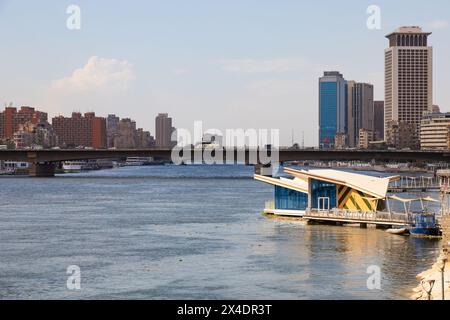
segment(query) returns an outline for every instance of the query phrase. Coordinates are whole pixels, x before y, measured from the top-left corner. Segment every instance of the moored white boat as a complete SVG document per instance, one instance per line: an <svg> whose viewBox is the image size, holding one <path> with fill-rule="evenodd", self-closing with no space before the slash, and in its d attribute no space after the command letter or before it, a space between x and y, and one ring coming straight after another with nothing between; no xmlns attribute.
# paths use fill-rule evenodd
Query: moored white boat
<svg viewBox="0 0 450 320"><path fill-rule="evenodd" d="M393 229L387 229L386 232L392 234L401 235L405 234L409 234L409 230L406 228L395 228Z"/></svg>
<svg viewBox="0 0 450 320"><path fill-rule="evenodd" d="M127 166L143 166L151 164L152 158L146 157L128 157L124 165Z"/></svg>
<svg viewBox="0 0 450 320"><path fill-rule="evenodd" d="M76 160L74 161L67 161L63 162L63 166L62 167L64 171L65 172L69 173L74 172L79 172L93 170L99 169L98 168L96 160L86 160L88 161L82 160Z"/></svg>

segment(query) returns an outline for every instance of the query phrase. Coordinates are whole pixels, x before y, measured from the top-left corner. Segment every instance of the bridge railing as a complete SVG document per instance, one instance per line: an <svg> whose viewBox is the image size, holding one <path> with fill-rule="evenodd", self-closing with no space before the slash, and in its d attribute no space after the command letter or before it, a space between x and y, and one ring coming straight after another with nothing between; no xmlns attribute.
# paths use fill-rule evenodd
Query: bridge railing
<svg viewBox="0 0 450 320"><path fill-rule="evenodd" d="M363 221L384 221L402 223L406 223L413 218L404 213L390 212L369 212L357 211L341 209L334 208L329 210L311 209L306 209L306 216L321 218L338 219L343 219Z"/></svg>

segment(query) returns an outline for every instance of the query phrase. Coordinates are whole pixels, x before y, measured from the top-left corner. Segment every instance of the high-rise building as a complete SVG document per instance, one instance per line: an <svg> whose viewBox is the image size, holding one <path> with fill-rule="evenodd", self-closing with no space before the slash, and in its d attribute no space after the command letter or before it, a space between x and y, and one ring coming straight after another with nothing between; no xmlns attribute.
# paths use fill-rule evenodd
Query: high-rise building
<svg viewBox="0 0 450 320"><path fill-rule="evenodd" d="M389 40L389 48L385 50L385 137L389 127L396 128L402 123L411 124L416 132L416 137L417 141L412 141L411 147L419 145L418 140L418 133L421 120L424 112L431 109L433 102L432 74L433 70L432 47L428 45L428 36L432 34L423 32L421 27L402 27L391 33L386 36ZM393 121L398 124L393 124L387 125Z"/></svg>
<svg viewBox="0 0 450 320"><path fill-rule="evenodd" d="M114 140L117 135L118 135L119 131L119 126L120 118L113 114L110 114L106 119L107 140L107 147L110 148L114 147Z"/></svg>
<svg viewBox="0 0 450 320"><path fill-rule="evenodd" d="M391 121L386 124L385 133L386 133L385 137L386 145L389 147L400 149L417 149L420 147L419 136L416 125L411 123L403 122Z"/></svg>
<svg viewBox="0 0 450 320"><path fill-rule="evenodd" d="M347 101L348 105L348 109L351 114L348 114L347 126L348 128L347 133L350 147L357 147L359 144L360 130L363 129L370 132L374 132L374 88L372 84L353 82L348 82L351 84L347 86L349 88Z"/></svg>
<svg viewBox="0 0 450 320"><path fill-rule="evenodd" d="M334 148L336 134L346 134L346 128L347 116L346 81L341 73L334 71L324 72L324 76L319 79L319 147L322 149Z"/></svg>
<svg viewBox="0 0 450 320"><path fill-rule="evenodd" d="M446 150L450 149L450 113L429 113L425 114L421 122L420 135L420 142L422 150Z"/></svg>
<svg viewBox="0 0 450 320"><path fill-rule="evenodd" d="M384 125L385 127L384 120L384 101L375 101L374 104L374 139L380 141L384 140Z"/></svg>
<svg viewBox="0 0 450 320"><path fill-rule="evenodd" d="M346 127L347 137L346 142L348 146L353 148L357 145L357 141L355 138L356 134L355 133L353 113L353 92L356 82L351 80L347 81L346 82L346 100L347 112L346 110L347 118L346 123L347 123Z"/></svg>
<svg viewBox="0 0 450 320"><path fill-rule="evenodd" d="M140 148L146 148L153 147L155 142L154 137L148 131L144 131L142 128L138 128L140 129L137 129L137 147Z"/></svg>
<svg viewBox="0 0 450 320"><path fill-rule="evenodd" d="M34 124L43 123L47 123L47 113L37 111L33 108L24 106L18 110L14 107L6 107L4 111L0 113L0 139L12 139L15 132L19 130L19 126L24 124L30 122Z"/></svg>
<svg viewBox="0 0 450 320"><path fill-rule="evenodd" d="M52 126L46 122L42 122L35 124L29 121L24 124L20 124L18 131L15 132L13 139L16 149L30 148L51 148L57 146L57 137L53 130Z"/></svg>
<svg viewBox="0 0 450 320"><path fill-rule="evenodd" d="M4 112L0 112L0 140L4 138L5 137L4 134Z"/></svg>
<svg viewBox="0 0 450 320"><path fill-rule="evenodd" d="M120 120L118 129L118 133L114 140L114 147L121 149L133 149L137 147L137 135L136 122L128 118Z"/></svg>
<svg viewBox="0 0 450 320"><path fill-rule="evenodd" d="M172 126L172 118L169 117L167 113L161 113L156 117L155 122L156 147L161 148L172 148L172 141L171 137L174 130Z"/></svg>
<svg viewBox="0 0 450 320"><path fill-rule="evenodd" d="M79 112L74 112L70 118L61 116L56 117L52 119L52 124L54 131L57 135L59 144L64 147L81 147L104 148L107 146L106 135L106 118L97 117L94 112L87 113L83 116Z"/></svg>

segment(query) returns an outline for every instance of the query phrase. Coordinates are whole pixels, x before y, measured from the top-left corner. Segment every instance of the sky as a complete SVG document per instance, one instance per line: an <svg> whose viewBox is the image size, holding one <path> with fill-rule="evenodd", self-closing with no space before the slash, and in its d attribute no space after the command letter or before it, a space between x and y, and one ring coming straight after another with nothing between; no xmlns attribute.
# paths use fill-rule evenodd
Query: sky
<svg viewBox="0 0 450 320"><path fill-rule="evenodd" d="M325 70L338 70L349 80L374 83L376 100L384 100L384 50L388 44L384 36L402 25L416 25L433 33L429 41L434 48L434 103L439 105L442 111L450 111L450 95L448 75L450 71L450 0L421 1L415 0L347 0L343 1L327 0L316 1L212 0L108 1L0 0L0 104L13 102L16 107L24 105L37 107L51 115L69 115L74 111L86 112L93 111L102 116L114 114L136 120L138 126L154 133L154 117L161 112L167 112L174 120L174 126L193 131L194 121L203 121L203 129L280 129L281 145L291 144L291 140L309 146L316 146L318 138L318 79ZM381 29L367 28L367 8L372 5L380 7ZM80 7L80 29L68 29L67 20L72 16L66 12L70 4Z"/></svg>

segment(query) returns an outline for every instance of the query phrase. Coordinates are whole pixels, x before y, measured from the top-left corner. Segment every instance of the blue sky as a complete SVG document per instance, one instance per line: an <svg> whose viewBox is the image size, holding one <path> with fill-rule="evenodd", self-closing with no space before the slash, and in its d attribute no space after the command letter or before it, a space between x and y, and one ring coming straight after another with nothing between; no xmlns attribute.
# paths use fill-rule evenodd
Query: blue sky
<svg viewBox="0 0 450 320"><path fill-rule="evenodd" d="M450 92L446 75L450 72L450 1L443 0L425 1L366 1L356 0L338 1L216 1L210 0L166 1L49 1L0 0L0 38L2 42L0 53L0 103L13 102L16 106L31 105L49 111L50 115L69 114L73 111L94 111L103 116L111 113L136 119L139 126L154 131L154 116L159 112L170 112L177 127L191 129L195 120L204 120L204 128L277 128L281 130L282 144L290 143L292 129L299 143L304 130L306 145L317 145L318 118L317 79L325 69L341 70L346 79L374 83L376 98L383 99L384 50L388 44L385 35L401 25L418 25L433 33L431 40L434 50L434 101L445 111L450 111ZM382 30L370 30L366 27L367 7L374 4L381 8ZM66 9L71 3L81 7L81 30L68 30Z"/></svg>

